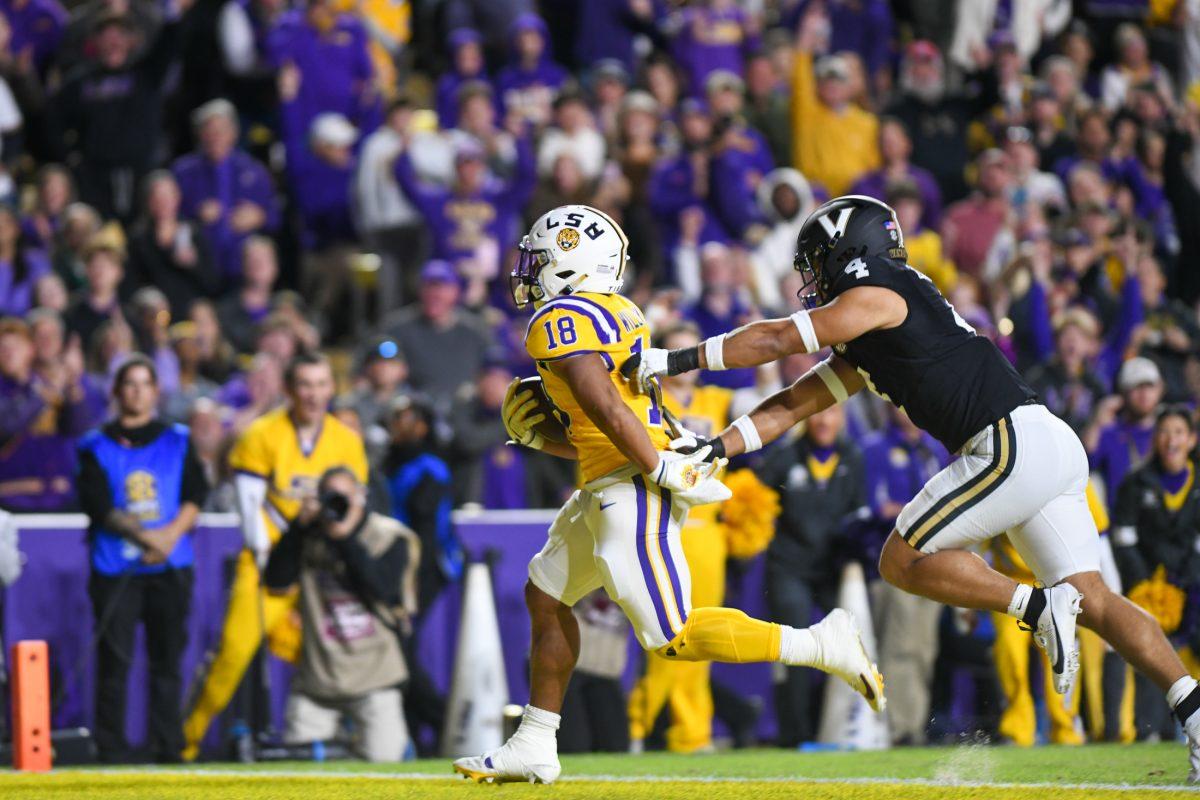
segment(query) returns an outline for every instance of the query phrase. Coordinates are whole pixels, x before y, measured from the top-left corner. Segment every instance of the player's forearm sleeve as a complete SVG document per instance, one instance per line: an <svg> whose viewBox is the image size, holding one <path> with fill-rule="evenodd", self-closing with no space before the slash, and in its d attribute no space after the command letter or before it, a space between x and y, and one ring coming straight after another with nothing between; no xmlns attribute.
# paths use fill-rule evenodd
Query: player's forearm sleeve
<svg viewBox="0 0 1200 800"><path fill-rule="evenodd" d="M237 474L234 482L238 512L241 518L242 529L246 546L254 552L264 552L269 548L270 540L266 529L263 511L263 505L266 497L267 483L263 478L245 474Z"/></svg>

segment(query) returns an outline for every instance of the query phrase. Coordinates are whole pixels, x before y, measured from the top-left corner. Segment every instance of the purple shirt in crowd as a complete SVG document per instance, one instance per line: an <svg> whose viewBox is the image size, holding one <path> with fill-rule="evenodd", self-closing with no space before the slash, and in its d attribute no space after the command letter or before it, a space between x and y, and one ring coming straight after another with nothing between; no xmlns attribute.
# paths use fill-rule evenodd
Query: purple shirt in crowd
<svg viewBox="0 0 1200 800"><path fill-rule="evenodd" d="M910 163L906 170L906 177L916 184L923 205L920 221L921 228L937 230L940 226L942 210L942 200L941 191L933 174L925 169ZM889 177L885 169L881 168L866 174L853 184L850 193L863 195L885 201Z"/></svg>
<svg viewBox="0 0 1200 800"><path fill-rule="evenodd" d="M830 25L830 37L828 51L832 53L848 51L858 54L871 76L881 69L891 67L895 54L893 48L895 28L892 12L888 0L825 0L824 6ZM812 2L808 0L803 0L785 16L784 24L788 27L796 28Z"/></svg>
<svg viewBox="0 0 1200 800"><path fill-rule="evenodd" d="M263 165L243 150L233 150L222 162L214 162L198 152L179 157L171 166L181 191L181 215L199 220L201 206L208 200L216 200L220 206L220 215L212 222L203 226L222 273L228 279L241 274L241 247L246 238L255 233L276 231L279 224L279 211L270 174ZM231 226L230 215L241 202L255 203L266 213L262 229L239 234Z"/></svg>
<svg viewBox="0 0 1200 800"><path fill-rule="evenodd" d="M727 242L728 236L707 196L701 196L695 192L694 172L691 160L685 153L662 161L656 166L651 176L648 191L650 207L659 224L664 251L669 262L680 238L680 212L690 208L699 208L706 216L699 235L699 245L713 241Z"/></svg>
<svg viewBox="0 0 1200 800"><path fill-rule="evenodd" d="M407 153L402 153L396 160L395 173L401 189L418 209L430 228L433 258L451 261L473 257L484 236L490 236L503 246L517 238L516 227L536 181L535 164L531 144L526 136L516 142L517 157L513 175L505 180L494 176L486 178L479 192L466 195L420 180Z"/></svg>
<svg viewBox="0 0 1200 800"><path fill-rule="evenodd" d="M735 299L728 314L718 314L706 306L703 296L700 301L684 309L683 316L697 325L700 329L703 339L729 332L744 324L749 310L739 301ZM702 380L705 384L721 386L732 389L751 387L755 384L755 367L729 369L722 371L704 371Z"/></svg>
<svg viewBox="0 0 1200 800"><path fill-rule="evenodd" d="M105 393L86 376L83 381L84 394L81 402L55 407L48 405L38 392L33 381L19 384L8 378L0 377L0 507L17 512L35 512L60 510L71 506L75 496L73 481L76 469L75 440L103 419L106 406Z"/></svg>
<svg viewBox="0 0 1200 800"><path fill-rule="evenodd" d="M31 51L34 63L39 72L44 72L55 55L69 18L68 12L55 0L0 0L0 12L7 18L11 31L11 38L8 46L9 52L18 57L27 49Z"/></svg>
<svg viewBox="0 0 1200 800"><path fill-rule="evenodd" d="M532 69L526 69L518 64L512 64L501 71L496 78L496 89L498 118L503 118L509 111L549 110L558 92L569 76L567 72L547 56L543 56L538 65Z"/></svg>
<svg viewBox="0 0 1200 800"><path fill-rule="evenodd" d="M519 449L502 444L494 447L482 454L482 505L488 509L522 509L527 507L524 458Z"/></svg>
<svg viewBox="0 0 1200 800"><path fill-rule="evenodd" d="M1117 488L1129 472L1138 467L1149 452L1153 433L1153 425L1140 425L1123 420L1119 420L1103 428L1095 451L1088 454L1091 469L1100 473L1104 480L1110 506L1115 500Z"/></svg>
<svg viewBox="0 0 1200 800"><path fill-rule="evenodd" d="M755 130L744 127L741 132L751 145L748 149L735 146L725 148L712 157L710 169L710 185L719 189L711 193L716 213L730 238L741 239L751 225L765 222L765 218L757 203L756 192L761 178L774 168L774 162L764 138Z"/></svg>
<svg viewBox="0 0 1200 800"><path fill-rule="evenodd" d="M702 97L707 76L717 70L727 70L739 76L743 75L745 57L759 48L760 36L746 32L750 16L737 6L721 10L702 7L689 7L680 12L680 26L674 41L674 56L687 78L690 94Z"/></svg>
<svg viewBox="0 0 1200 800"><path fill-rule="evenodd" d="M280 67L290 62L298 67L301 75L299 94L292 103L297 107L292 112L301 128L305 131L317 115L326 112L340 112L355 125L364 136L378 127L382 114L381 102L371 86L375 73L368 53L368 36L365 28L359 20L347 14L339 14L332 29L324 35L308 23L303 11L290 11L281 17L268 36L268 54L273 66Z"/></svg>
<svg viewBox="0 0 1200 800"><path fill-rule="evenodd" d="M39 250L27 249L23 253L25 273L21 279L17 280L13 263L0 260L0 315L22 316L32 308L34 288L38 280L51 271L50 262L46 254Z"/></svg>
<svg viewBox="0 0 1200 800"><path fill-rule="evenodd" d="M440 127L446 130L452 129L457 125L458 117L459 91L467 83L482 83L494 89L488 75L482 71L470 76L461 74L452 69L443 74L437 81L435 93L435 107Z"/></svg>

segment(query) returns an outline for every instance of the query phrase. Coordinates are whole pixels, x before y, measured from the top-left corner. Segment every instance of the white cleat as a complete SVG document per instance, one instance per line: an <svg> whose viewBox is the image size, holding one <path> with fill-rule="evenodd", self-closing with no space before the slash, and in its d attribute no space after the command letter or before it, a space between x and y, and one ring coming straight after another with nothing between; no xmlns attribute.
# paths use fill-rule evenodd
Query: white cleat
<svg viewBox="0 0 1200 800"><path fill-rule="evenodd" d="M1189 765L1188 784L1200 783L1200 713L1194 713L1183 725L1189 750Z"/></svg>
<svg viewBox="0 0 1200 800"><path fill-rule="evenodd" d="M1078 649L1076 643L1076 616L1080 613L1083 596L1071 584L1063 583L1045 589L1046 605L1039 618L1034 634L1035 641L1046 653L1050 661L1055 691L1062 695L1068 694L1072 688L1079 665Z"/></svg>
<svg viewBox="0 0 1200 800"><path fill-rule="evenodd" d="M869 657L861 640L861 635L853 615L845 609L836 608L823 619L809 629L817 643L818 659L814 666L840 678L866 699L871 708L877 712L884 710L886 702L883 677Z"/></svg>
<svg viewBox="0 0 1200 800"><path fill-rule="evenodd" d="M533 746L514 737L498 749L482 756L460 758L453 763L453 771L477 783L491 783L522 782L551 784L558 778L561 770L557 753L552 750L538 753Z"/></svg>

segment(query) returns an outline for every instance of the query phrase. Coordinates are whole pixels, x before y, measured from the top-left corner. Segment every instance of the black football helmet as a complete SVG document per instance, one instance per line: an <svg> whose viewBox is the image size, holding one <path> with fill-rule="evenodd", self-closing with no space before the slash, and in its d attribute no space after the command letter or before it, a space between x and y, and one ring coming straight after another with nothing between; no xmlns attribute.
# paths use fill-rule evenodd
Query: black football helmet
<svg viewBox="0 0 1200 800"><path fill-rule="evenodd" d="M815 307L828 299L835 280L853 259L870 256L906 261L907 257L902 233L894 209L879 200L861 195L845 195L828 201L813 211L804 223L797 237L794 267L806 279L799 295L808 307Z"/></svg>

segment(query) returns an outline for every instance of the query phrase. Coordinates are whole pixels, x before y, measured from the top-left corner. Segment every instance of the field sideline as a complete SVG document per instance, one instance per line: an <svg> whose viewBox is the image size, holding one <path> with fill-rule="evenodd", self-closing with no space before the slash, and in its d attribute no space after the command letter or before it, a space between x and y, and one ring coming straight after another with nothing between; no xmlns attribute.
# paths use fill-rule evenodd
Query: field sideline
<svg viewBox="0 0 1200 800"><path fill-rule="evenodd" d="M951 798L1069 800L1103 797L1125 800L1197 796L1200 791L1184 784L1188 757L1182 744L1126 746L1096 745L1080 748L1048 747L1029 749L977 745L899 750L875 753L798 753L764 750L705 756L678 756L665 754L564 757L564 779L552 787L520 785L477 786L452 776L446 760L429 760L384 766L350 763L219 764L177 768L61 769L50 775L24 775L0 771L0 796L7 800L87 798L91 800L221 800L239 798L250 800L352 800L417 798L469 800L501 791L504 800L532 797L560 800L626 798L633 800L711 800L718 798L765 800L790 797L868 800L942 800Z"/></svg>

